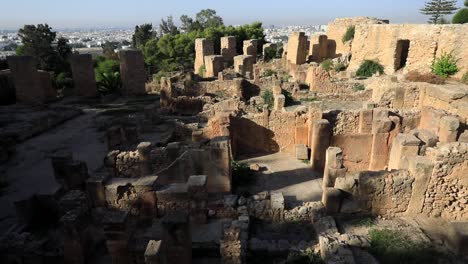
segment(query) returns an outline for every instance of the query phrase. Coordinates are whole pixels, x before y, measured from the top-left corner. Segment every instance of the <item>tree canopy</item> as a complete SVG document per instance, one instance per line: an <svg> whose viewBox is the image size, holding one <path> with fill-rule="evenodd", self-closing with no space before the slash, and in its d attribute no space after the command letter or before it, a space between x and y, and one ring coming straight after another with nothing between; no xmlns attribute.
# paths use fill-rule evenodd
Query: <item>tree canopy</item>
<svg viewBox="0 0 468 264"><path fill-rule="evenodd" d="M444 15L448 15L453 14L454 11L457 10L456 3L458 2L455 0L430 0L425 3L425 4L424 8L420 9L421 13L425 15L429 15L430 17L428 21L428 23L433 24L437 24L441 22Z"/></svg>
<svg viewBox="0 0 468 264"><path fill-rule="evenodd" d="M68 40L64 38L60 38L56 39L56 32L52 31L52 28L45 24L36 25L26 25L20 29L18 34L23 44L17 48L17 55L27 55L36 57L38 60L38 68L49 71L54 71L55 73L70 72L69 66L67 58L72 52L71 48L68 44Z"/></svg>
<svg viewBox="0 0 468 264"><path fill-rule="evenodd" d="M155 31L154 33L152 24L143 24L141 25L137 25L135 28L134 34L132 38L132 45L135 47L140 47L144 46L147 42L156 36Z"/></svg>

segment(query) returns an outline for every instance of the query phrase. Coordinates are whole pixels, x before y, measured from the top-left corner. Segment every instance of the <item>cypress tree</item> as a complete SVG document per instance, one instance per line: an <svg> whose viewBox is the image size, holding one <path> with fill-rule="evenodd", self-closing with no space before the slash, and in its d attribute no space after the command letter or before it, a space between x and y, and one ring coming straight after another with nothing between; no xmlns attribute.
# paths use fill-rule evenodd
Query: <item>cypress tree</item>
<svg viewBox="0 0 468 264"><path fill-rule="evenodd" d="M456 0L430 0L425 3L425 4L424 8L420 9L420 10L422 14L431 16L428 21L428 23L433 24L437 24L444 15L448 15L452 14L455 10L457 10L456 4ZM465 4L467 4L466 1Z"/></svg>

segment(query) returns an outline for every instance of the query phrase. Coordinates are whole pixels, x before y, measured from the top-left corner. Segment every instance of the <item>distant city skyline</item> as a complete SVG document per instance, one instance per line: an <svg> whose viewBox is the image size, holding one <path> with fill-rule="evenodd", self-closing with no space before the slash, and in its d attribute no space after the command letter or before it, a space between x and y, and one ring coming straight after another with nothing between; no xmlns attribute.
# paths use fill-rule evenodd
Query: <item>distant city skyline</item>
<svg viewBox="0 0 468 264"><path fill-rule="evenodd" d="M46 23L56 29L77 28L131 28L138 24L147 23L158 25L161 19L171 15L178 24L180 15L186 14L193 17L199 10L210 8L216 10L228 25L236 25L260 21L266 26L273 25L279 26L292 25L317 25L326 24L337 17L368 16L389 19L391 23L426 23L428 17L419 13L419 9L424 6L425 0L362 0L358 1L340 0L317 1L305 0L275 1L263 1L241 0L232 1L210 0L176 0L160 2L152 0L135 0L131 1L113 0L86 0L74 1L52 0L17 0L15 1L6 1L0 5L3 11L0 17L0 29L15 30L26 24L33 24ZM463 0L457 0L458 7L463 6Z"/></svg>

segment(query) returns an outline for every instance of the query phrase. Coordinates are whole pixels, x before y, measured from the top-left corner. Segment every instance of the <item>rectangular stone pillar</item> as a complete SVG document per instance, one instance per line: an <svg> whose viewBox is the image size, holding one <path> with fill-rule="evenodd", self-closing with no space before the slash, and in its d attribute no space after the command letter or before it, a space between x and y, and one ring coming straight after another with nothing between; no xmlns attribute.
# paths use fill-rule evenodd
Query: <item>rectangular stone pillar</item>
<svg viewBox="0 0 468 264"><path fill-rule="evenodd" d="M173 212L168 214L162 219L163 233L163 239L162 239L165 244L165 253L168 263L188 264L192 263L192 239L191 235L190 226L187 214L179 212Z"/></svg>
<svg viewBox="0 0 468 264"><path fill-rule="evenodd" d="M315 35L317 36L312 36L311 39L309 49L309 55L311 55L314 62L320 63L326 59L327 58L328 50L328 39L327 35Z"/></svg>
<svg viewBox="0 0 468 264"><path fill-rule="evenodd" d="M124 211L120 211L106 210L103 215L101 220L103 227L104 232L106 239L106 244L108 252L111 258L112 264L126 264L130 263L130 257L128 245L129 235L127 231L128 212Z"/></svg>
<svg viewBox="0 0 468 264"><path fill-rule="evenodd" d="M46 102L50 102L54 101L57 97L57 91L53 84L54 74L51 72L44 71L40 70L38 70L40 84L40 88L44 93Z"/></svg>
<svg viewBox="0 0 468 264"><path fill-rule="evenodd" d="M335 186L335 182L338 177L345 177L347 169L343 165L343 153L341 149L337 147L329 147L326 151L326 156L324 172L322 184L322 189L324 190L327 188Z"/></svg>
<svg viewBox="0 0 468 264"><path fill-rule="evenodd" d="M252 40L245 40L243 43L243 54L245 55L249 55L253 56L253 63L256 63L257 59L258 40L254 39L250 39Z"/></svg>
<svg viewBox="0 0 468 264"><path fill-rule="evenodd" d="M204 60L206 55L207 56L214 55L214 45L212 41L208 39L200 38L202 39L196 39L195 42L195 58L194 71L197 75L199 72L201 67L205 64Z"/></svg>
<svg viewBox="0 0 468 264"><path fill-rule="evenodd" d="M271 205L272 217L274 221L282 221L284 220L284 216L285 202L282 192L272 192L270 197L271 203Z"/></svg>
<svg viewBox="0 0 468 264"><path fill-rule="evenodd" d="M234 57L237 55L236 45L236 37L232 36L228 36L226 37L222 37L221 40L221 50L220 54L224 57L224 61L228 63L230 65L232 65Z"/></svg>
<svg viewBox="0 0 468 264"><path fill-rule="evenodd" d="M417 156L409 159L409 164L408 169L410 173L415 179L413 185L411 198L408 206L407 213L414 214L420 214L422 211L425 199L425 194L427 190L434 166L432 162L427 157Z"/></svg>
<svg viewBox="0 0 468 264"><path fill-rule="evenodd" d="M72 54L69 59L73 77L75 93L76 95L91 98L98 96L96 81L92 57L90 54Z"/></svg>
<svg viewBox="0 0 468 264"><path fill-rule="evenodd" d="M11 75L13 79L15 86L16 100L18 103L31 104L44 103L46 100L46 95L45 91L41 87L41 83L39 74L37 68L37 62L35 58L31 56L11 56L7 58L9 67L11 71Z"/></svg>
<svg viewBox="0 0 468 264"><path fill-rule="evenodd" d="M207 200L208 196L207 187L207 175L194 175L190 176L187 182L188 193L191 200L190 217L190 222L198 224L207 224L207 215L208 211L206 207Z"/></svg>
<svg viewBox="0 0 468 264"><path fill-rule="evenodd" d="M275 95L274 98L274 110L277 111L284 111L285 101L285 96L281 94L279 95Z"/></svg>
<svg viewBox="0 0 468 264"><path fill-rule="evenodd" d="M388 170L395 170L393 169L399 170L408 168L408 159L413 158L419 154L419 148L421 141L412 134L398 134L395 138L392 144L388 166Z"/></svg>
<svg viewBox="0 0 468 264"><path fill-rule="evenodd" d="M296 65L300 65L305 63L307 58L307 37L304 32L293 32L289 37L288 44L288 48L287 59L291 64Z"/></svg>
<svg viewBox="0 0 468 264"><path fill-rule="evenodd" d="M146 90L145 86L146 82L146 71L144 65L144 58L142 52L139 50L119 50L120 66L120 72L122 80L122 94L126 96L139 95L146 94Z"/></svg>
<svg viewBox="0 0 468 264"><path fill-rule="evenodd" d="M218 73L222 72L224 67L224 57L220 55L213 55L209 56L205 56L205 66L206 72L204 77L210 78L219 76L218 75Z"/></svg>
<svg viewBox="0 0 468 264"><path fill-rule="evenodd" d="M443 143L448 143L457 141L458 131L458 130L460 126L460 122L456 117L450 116L446 116L441 118L439 125L439 141Z"/></svg>
<svg viewBox="0 0 468 264"><path fill-rule="evenodd" d="M234 57L234 71L244 76L246 75L246 72L253 72L254 57L249 55L240 55Z"/></svg>
<svg viewBox="0 0 468 264"><path fill-rule="evenodd" d="M389 151L388 142L390 134L388 133L377 133L373 134L371 151L369 165L369 171L378 171L383 170L387 167L389 155Z"/></svg>
<svg viewBox="0 0 468 264"><path fill-rule="evenodd" d="M325 167L326 151L330 144L331 130L330 124L328 120L323 119L319 120L315 120L312 125L311 146L311 165L313 170L319 171L323 171Z"/></svg>
<svg viewBox="0 0 468 264"><path fill-rule="evenodd" d="M373 111L374 110L369 110L363 109L360 111L359 124L359 133L363 134L367 134L372 132Z"/></svg>

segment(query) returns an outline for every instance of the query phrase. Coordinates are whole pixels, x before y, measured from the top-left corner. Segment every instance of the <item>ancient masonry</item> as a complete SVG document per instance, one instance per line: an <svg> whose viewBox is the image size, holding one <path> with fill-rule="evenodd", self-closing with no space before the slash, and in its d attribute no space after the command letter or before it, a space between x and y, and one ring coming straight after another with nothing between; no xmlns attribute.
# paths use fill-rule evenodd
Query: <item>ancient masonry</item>
<svg viewBox="0 0 468 264"><path fill-rule="evenodd" d="M328 33L309 38L302 32L291 33L283 58L269 58L278 47L270 43L263 45L263 54L258 50L259 40L237 40L233 37L222 37L219 54L215 54L213 40L196 39L194 69L165 76L156 82L148 83L142 52L138 50L121 50L119 54L122 85L121 95L100 97L96 85L91 56L76 54L70 57L75 93L64 99L58 97L53 87L51 73L38 70L34 57L14 56L8 58L9 69L0 72L0 95L11 96L0 109L0 170L9 184L0 184L0 220L0 259L6 264L47 263L180 264L199 263L287 263L287 257L313 253L327 263L352 264L378 259L369 230L398 231L437 248L442 254L431 255L435 262L449 258L448 264L468 260L468 220L468 86L457 79L461 73L444 84L410 81L406 74L410 71L429 72L432 58L452 49L462 69L468 68L467 25L393 25L384 20L360 17L339 19L329 24ZM354 78L356 70L365 59L380 60L386 72L367 78ZM353 40L343 44L341 37L351 25L357 30ZM327 59L347 70L325 69L318 64ZM243 54L237 54L236 41L243 41ZM372 227L360 223L365 221L372 221Z"/></svg>

